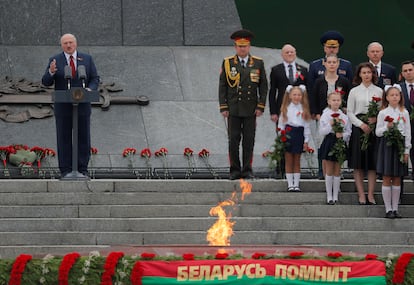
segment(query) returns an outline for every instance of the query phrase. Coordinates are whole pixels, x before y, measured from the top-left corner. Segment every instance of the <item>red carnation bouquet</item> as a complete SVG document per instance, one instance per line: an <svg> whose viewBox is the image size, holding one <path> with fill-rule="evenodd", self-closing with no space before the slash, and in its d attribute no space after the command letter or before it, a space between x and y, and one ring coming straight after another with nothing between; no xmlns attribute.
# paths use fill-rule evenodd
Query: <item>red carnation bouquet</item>
<svg viewBox="0 0 414 285"><path fill-rule="evenodd" d="M386 140L386 145L389 146L393 146L397 148L398 149L399 159L401 163L405 163L404 158L404 153L405 147L404 145L405 141L403 136L399 130L398 127L398 122L400 121L394 122L393 118L389 116L386 116L384 120L384 121L388 123L392 123L392 126L385 131L384 133L384 137Z"/></svg>
<svg viewBox="0 0 414 285"><path fill-rule="evenodd" d="M378 97L372 97L372 100L369 102L368 109L367 113L363 116L363 121L368 124L369 128L371 129L371 133L364 133L361 137L361 150L365 151L368 148L370 135L371 135L376 126L376 123L369 123L368 120L370 118L376 118L379 112L379 103L382 99Z"/></svg>
<svg viewBox="0 0 414 285"><path fill-rule="evenodd" d="M342 165L346 159L347 146L343 138L341 137L336 139L336 141L333 147L329 152L328 155L336 158L340 165ZM333 121L332 128L332 129L335 134L344 132L344 121L340 118L340 114L338 113L332 113L331 116Z"/></svg>

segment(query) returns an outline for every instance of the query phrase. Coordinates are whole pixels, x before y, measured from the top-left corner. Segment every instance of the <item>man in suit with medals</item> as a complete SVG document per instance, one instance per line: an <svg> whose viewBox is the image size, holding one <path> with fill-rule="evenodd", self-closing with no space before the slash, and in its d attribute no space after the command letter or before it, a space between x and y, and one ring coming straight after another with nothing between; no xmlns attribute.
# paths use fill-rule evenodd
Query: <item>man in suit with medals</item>
<svg viewBox="0 0 414 285"><path fill-rule="evenodd" d="M368 45L367 50L367 54L370 63L374 66L377 71L378 81L376 85L383 89L385 85L392 85L397 81L396 71L395 67L389 64L382 62L382 58L384 54L383 47L379 42L373 42Z"/></svg>
<svg viewBox="0 0 414 285"><path fill-rule="evenodd" d="M302 84L305 85L308 72L306 67L302 66L295 62L296 58L296 48L289 44L285 44L281 50L281 55L283 59L283 62L279 64L272 67L270 75L269 105L271 117L271 120L276 123L277 123L280 113L280 109L281 105L285 92L287 85L296 85L298 86Z"/></svg>
<svg viewBox="0 0 414 285"><path fill-rule="evenodd" d="M232 180L242 178L253 178L252 165L253 152L255 139L256 122L256 118L263 114L265 107L268 85L263 60L258 57L250 55L250 42L253 37L253 33L247 30L240 30L235 32L231 35L231 39L234 40L235 55L224 59L221 67L219 83L219 106L221 114L227 121L229 147L230 171L229 178ZM242 166L240 162L239 146L242 138Z"/></svg>
<svg viewBox="0 0 414 285"><path fill-rule="evenodd" d="M77 51L77 41L75 36L71 34L64 34L60 40L62 52L50 58L48 65L42 79L42 84L46 86L54 85L55 90L68 90L68 79L65 78L65 66L69 66L72 72L71 87L83 87L83 82L78 75L78 69L82 64L85 68L86 78L84 81L86 90L97 90L99 85L99 77L93 60L91 56ZM72 109L73 107L71 103L54 103L54 109L56 126L57 142L58 163L62 178L72 172ZM87 175L87 168L90 157L90 149L91 145L90 138L90 127L91 103L79 103L78 108L78 171L84 175Z"/></svg>

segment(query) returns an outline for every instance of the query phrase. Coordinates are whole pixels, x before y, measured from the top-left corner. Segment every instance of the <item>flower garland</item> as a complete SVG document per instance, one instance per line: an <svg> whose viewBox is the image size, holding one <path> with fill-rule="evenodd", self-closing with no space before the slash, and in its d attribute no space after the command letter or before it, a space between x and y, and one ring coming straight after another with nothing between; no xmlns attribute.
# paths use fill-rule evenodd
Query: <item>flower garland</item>
<svg viewBox="0 0 414 285"><path fill-rule="evenodd" d="M120 258L124 257L124 252L112 252L107 256L104 267L104 271L101 278L101 285L111 285L113 284L112 279L115 273L115 270L118 262Z"/></svg>
<svg viewBox="0 0 414 285"><path fill-rule="evenodd" d="M41 284L44 284L46 281L45 275L49 274L51 271L51 270L48 265L49 265L52 260L53 260L54 256L50 254L48 254L42 259L41 266L41 271L42 275L39 280L40 285Z"/></svg>
<svg viewBox="0 0 414 285"><path fill-rule="evenodd" d="M136 262L131 272L130 280L133 285L141 285L141 276L143 275L143 271L141 267L139 266L139 262ZM141 254L141 259L146 260L151 260L155 258L156 256L156 254L152 253L147 253L145 252Z"/></svg>
<svg viewBox="0 0 414 285"><path fill-rule="evenodd" d="M0 284L9 284L45 284L81 284L140 284L143 273L141 266L142 262L155 260L170 261L213 260L236 260L249 258L239 254L230 255L225 253L195 256L191 251L178 256L171 255L165 256L158 256L153 253L144 253L132 256L121 256L116 253L109 254L107 258L100 257L99 252L90 252L89 257L78 259L79 255L75 252L62 257L55 257L48 255L39 259L32 259L27 255L18 256L12 265L8 259L0 259ZM299 250L286 253L277 249L273 254L258 252L253 253L250 257L252 259L305 259L328 260L333 262L375 260L383 262L386 268L387 285L398 284L411 285L414 271L411 261L414 257L414 253L404 253L400 256L390 254L386 257L379 257L375 254L367 254L361 257L351 256L343 256L341 252L329 252L322 256L316 251L309 251L305 254ZM108 276L110 272L113 279L112 283L101 283L104 276Z"/></svg>
<svg viewBox="0 0 414 285"><path fill-rule="evenodd" d="M412 253L403 253L399 258L397 261L394 271L392 282L396 284L400 284L404 282L405 272L406 274L406 269L409 263L414 256L414 254Z"/></svg>
<svg viewBox="0 0 414 285"><path fill-rule="evenodd" d="M69 280L68 282L69 274L69 273L72 267L76 262L79 257L80 259L80 254L75 252L71 253L64 256L61 263L59 267L58 279L59 285L69 285Z"/></svg>
<svg viewBox="0 0 414 285"><path fill-rule="evenodd" d="M32 256L30 255L22 254L18 256L13 264L11 272L9 281L8 285L20 285L21 283L22 276L26 266L27 262L31 260Z"/></svg>

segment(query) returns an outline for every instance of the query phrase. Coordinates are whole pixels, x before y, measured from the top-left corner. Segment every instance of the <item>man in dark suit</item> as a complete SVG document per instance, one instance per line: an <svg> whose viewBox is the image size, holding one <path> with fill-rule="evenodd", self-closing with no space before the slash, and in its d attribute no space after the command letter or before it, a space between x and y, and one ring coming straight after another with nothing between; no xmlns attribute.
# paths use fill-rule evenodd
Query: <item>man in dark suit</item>
<svg viewBox="0 0 414 285"><path fill-rule="evenodd" d="M402 91L404 97L405 107L410 114L410 118L414 110L413 108L414 104L414 61L404 61L401 66L401 74L403 79L400 84ZM411 164L414 164L414 150L412 147L410 151L410 156ZM411 133L414 134L414 120L412 119L410 120L411 126ZM411 143L414 147L414 137L412 134ZM412 177L414 180L414 173L412 173Z"/></svg>
<svg viewBox="0 0 414 285"><path fill-rule="evenodd" d="M65 77L64 66L70 66L72 71L71 87L83 87L82 82L78 76L78 67L84 64L86 72L85 88L88 90L97 90L99 85L99 77L93 60L91 56L77 51L77 41L75 36L71 34L64 34L60 40L61 47L63 52L54 56L49 59L49 63L42 78L42 83L46 86L54 85L55 90L68 90L68 81ZM54 109L56 125L57 141L58 161L62 178L72 172L72 103L54 103ZM91 103L80 103L78 106L78 124L79 129L78 138L78 171L87 176L87 168L90 156L90 127Z"/></svg>
<svg viewBox="0 0 414 285"><path fill-rule="evenodd" d="M384 54L383 47L379 42L373 42L368 45L367 50L367 55L371 64L376 68L378 77L378 81L376 85L383 89L385 85L392 85L397 81L396 71L395 67L389 64L382 62L382 58Z"/></svg>
<svg viewBox="0 0 414 285"><path fill-rule="evenodd" d="M252 163L256 125L256 117L261 116L265 108L266 98L268 86L263 59L250 55L250 42L253 35L249 30L240 30L233 33L230 38L234 40L236 55L224 59L221 67L219 83L219 102L220 112L227 121L228 125L228 131L230 167L230 179L247 178L253 178L252 167ZM240 165L239 150L241 138L243 138L242 145L243 152L242 156L243 166Z"/></svg>
<svg viewBox="0 0 414 285"><path fill-rule="evenodd" d="M296 50L291 44L287 44L282 47L281 51L281 55L283 59L283 63L281 63L272 67L270 77L269 104L271 119L273 122L277 123L280 113L280 109L281 105L285 92L287 85L299 85L301 84L305 85L308 72L306 67L302 66L295 62L296 58Z"/></svg>
<svg viewBox="0 0 414 285"><path fill-rule="evenodd" d="M327 31L321 36L320 41L324 48L325 56L331 54L339 54L339 48L344 42L344 37L339 32L335 31ZM313 90L314 83L319 76L323 75L325 71L325 67L323 64L324 58L320 58L310 63L309 68L307 83L307 88L309 91ZM337 74L348 78L351 83L353 79L353 71L351 62L347 60L340 58L340 62ZM310 104L312 104L312 98L310 98Z"/></svg>

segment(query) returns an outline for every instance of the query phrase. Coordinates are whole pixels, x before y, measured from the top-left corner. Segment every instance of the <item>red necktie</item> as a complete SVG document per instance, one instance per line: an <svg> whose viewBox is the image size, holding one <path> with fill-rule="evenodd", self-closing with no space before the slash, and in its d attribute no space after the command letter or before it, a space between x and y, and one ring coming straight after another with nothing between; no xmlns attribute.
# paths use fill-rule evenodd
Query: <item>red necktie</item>
<svg viewBox="0 0 414 285"><path fill-rule="evenodd" d="M411 105L414 105L414 89L413 84L409 84L410 90L410 101Z"/></svg>
<svg viewBox="0 0 414 285"><path fill-rule="evenodd" d="M70 59L70 65L72 73L72 78L75 78L76 72L75 64L74 63L73 57L71 54Z"/></svg>

